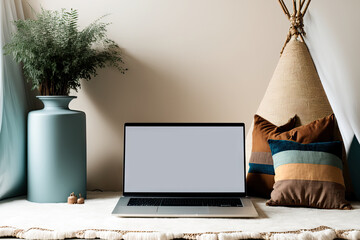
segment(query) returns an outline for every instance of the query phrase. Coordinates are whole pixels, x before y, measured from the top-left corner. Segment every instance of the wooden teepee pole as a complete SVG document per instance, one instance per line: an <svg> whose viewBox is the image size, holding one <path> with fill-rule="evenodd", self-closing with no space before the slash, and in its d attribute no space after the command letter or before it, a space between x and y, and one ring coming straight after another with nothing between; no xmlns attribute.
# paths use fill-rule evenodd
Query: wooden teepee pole
<svg viewBox="0 0 360 240"><path fill-rule="evenodd" d="M302 14L304 16L306 12L311 1L312 0L308 0L307 4ZM305 2L307 0L303 1Z"/></svg>
<svg viewBox="0 0 360 240"><path fill-rule="evenodd" d="M301 1L300 8L301 10L305 2L305 0L301 0L300 3Z"/></svg>
<svg viewBox="0 0 360 240"><path fill-rule="evenodd" d="M290 15L286 6L284 2L282 1L284 0L278 0L285 14L288 18L290 21Z"/></svg>
<svg viewBox="0 0 360 240"><path fill-rule="evenodd" d="M285 14L288 18L290 21L290 26L289 31L287 37L280 54L282 54L287 44L291 39L294 36L301 39L301 41L305 43L304 39L304 35L306 35L306 34L303 28L304 27L303 22L303 18L306 12L311 1L312 0L292 0L293 6L293 12L291 15L289 12L284 1L285 0L278 0ZM305 9L302 11L304 5L305 5Z"/></svg>

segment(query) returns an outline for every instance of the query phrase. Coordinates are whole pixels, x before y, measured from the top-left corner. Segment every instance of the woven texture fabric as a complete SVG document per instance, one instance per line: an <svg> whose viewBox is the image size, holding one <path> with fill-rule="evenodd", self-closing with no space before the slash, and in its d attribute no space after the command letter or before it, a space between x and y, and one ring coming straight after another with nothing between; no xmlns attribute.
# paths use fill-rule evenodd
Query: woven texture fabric
<svg viewBox="0 0 360 240"><path fill-rule="evenodd" d="M275 171L274 173L273 161L270 148L268 142L269 139L284 140L289 140L301 143L308 143L332 141L335 139L333 134L335 119L333 114L328 116L314 121L304 126L294 127L295 123L296 117L289 120L287 124L278 127L265 119L258 115L255 115L254 120L253 139L252 137L253 146L249 164L250 168L247 177L247 184L249 195L254 196L269 198L270 194L273 189Z"/></svg>
<svg viewBox="0 0 360 240"><path fill-rule="evenodd" d="M271 199L267 201L267 205L276 206L300 206L331 209L351 209L351 205L345 199L345 186L342 171L342 143L339 141L319 143L301 144L296 142L284 140L272 140L268 140L273 158L275 173L275 180L274 189L271 194Z"/></svg>
<svg viewBox="0 0 360 240"><path fill-rule="evenodd" d="M299 125L303 125L311 122L317 119L331 114L332 110L326 95L324 91L319 77L309 51L304 43L293 39L287 45L278 63L263 99L258 109L257 113L277 125L281 124L286 121L290 116L297 115L300 120Z"/></svg>

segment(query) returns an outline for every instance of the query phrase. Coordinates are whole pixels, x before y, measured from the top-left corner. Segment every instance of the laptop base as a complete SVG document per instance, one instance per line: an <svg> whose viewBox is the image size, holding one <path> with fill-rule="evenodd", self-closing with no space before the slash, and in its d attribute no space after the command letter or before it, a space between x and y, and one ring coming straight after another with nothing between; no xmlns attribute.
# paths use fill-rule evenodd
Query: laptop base
<svg viewBox="0 0 360 240"><path fill-rule="evenodd" d="M228 218L251 217L258 217L258 214L253 204L249 198L240 198L243 206L241 207L210 207L206 206L202 207L194 206L196 207L182 206L129 206L127 205L131 197L121 197L119 200L112 213L112 215L122 217L179 217L194 218L198 217L209 218Z"/></svg>

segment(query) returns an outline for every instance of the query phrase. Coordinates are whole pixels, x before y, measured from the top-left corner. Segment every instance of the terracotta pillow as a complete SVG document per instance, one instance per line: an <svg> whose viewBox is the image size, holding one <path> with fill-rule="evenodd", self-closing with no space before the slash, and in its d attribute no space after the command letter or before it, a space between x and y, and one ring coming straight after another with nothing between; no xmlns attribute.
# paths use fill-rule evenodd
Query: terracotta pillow
<svg viewBox="0 0 360 240"><path fill-rule="evenodd" d="M339 141L303 144L291 141L281 140L268 140L271 150L274 163L275 175L275 180L274 189L271 194L271 199L267 201L267 205L276 206L298 206L319 208L332 209L351 209L350 203L345 200L345 186L342 172L343 168L342 161L342 142Z"/></svg>
<svg viewBox="0 0 360 240"><path fill-rule="evenodd" d="M334 113L328 116L314 121L306 125L294 128L296 120L296 116L290 119L288 123L279 127L275 125L258 115L254 115L254 126L252 140L252 151L249 163L249 170L247 176L248 195L261 197L270 198L270 194L273 189L275 172L274 171L273 162L269 145L267 141L270 139L281 140L289 140L301 143L325 142L334 140L333 131L334 133Z"/></svg>

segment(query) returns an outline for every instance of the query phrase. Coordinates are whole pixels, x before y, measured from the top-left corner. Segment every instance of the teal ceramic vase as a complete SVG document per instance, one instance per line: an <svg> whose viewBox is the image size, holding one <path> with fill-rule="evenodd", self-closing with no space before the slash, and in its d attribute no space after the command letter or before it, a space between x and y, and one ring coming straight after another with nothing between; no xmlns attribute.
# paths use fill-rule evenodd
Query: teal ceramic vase
<svg viewBox="0 0 360 240"><path fill-rule="evenodd" d="M33 202L46 203L66 202L69 195L73 192L77 195L80 193L83 197L86 197L86 117L84 112L71 110L67 107L72 99L77 98L73 96L37 96L44 103L44 108L40 110L32 111L28 114L28 200Z"/></svg>

